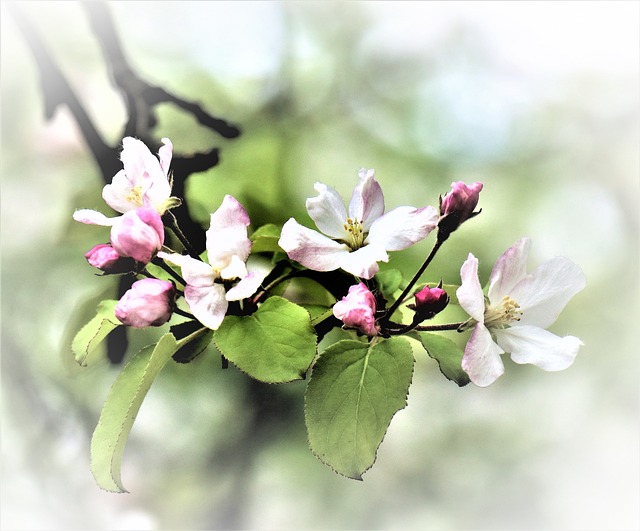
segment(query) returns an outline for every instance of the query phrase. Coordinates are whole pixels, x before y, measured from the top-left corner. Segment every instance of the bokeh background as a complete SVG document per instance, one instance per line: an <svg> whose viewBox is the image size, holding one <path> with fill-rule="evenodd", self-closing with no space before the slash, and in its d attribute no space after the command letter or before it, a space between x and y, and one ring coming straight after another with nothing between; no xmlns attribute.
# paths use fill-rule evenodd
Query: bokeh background
<svg viewBox="0 0 640 531"><path fill-rule="evenodd" d="M441 377L434 361L418 356L407 408L397 414L379 451L377 462L360 483L342 478L317 461L307 448L302 409L303 383L260 389L271 412L266 423L251 400L253 385L235 370L222 371L213 351L189 365L169 365L151 389L133 429L124 457L123 479L131 494L117 495L100 491L89 472L89 443L102 403L120 368L106 364L83 372L69 364L69 333L89 316L87 306L108 288L109 281L96 277L81 255L99 239L97 228L73 225L70 214L79 207L100 208L101 178L66 108L45 123L37 68L4 1L1 20L2 206L2 529L638 529L639 516L638 360L639 41L638 2L109 2L127 56L139 75L242 126L241 137L224 141L173 108L162 108L154 137L169 136L180 154L221 146L221 164L191 179L187 191L193 216L203 221L228 192L246 204L256 223L305 217L304 200L320 180L349 195L360 167L375 168L389 207L434 204L454 180L483 181L482 214L459 231L430 268L429 277L457 283L460 265L469 251L479 257L484 281L496 257L525 234L533 240L531 268L554 255L566 255L583 267L588 287L573 299L552 330L581 337L585 345L571 368L555 374L507 362L506 374L491 388L459 387ZM16 5L35 26L106 138L115 145L125 120L124 105L110 83L84 11L77 2L23 2ZM411 275L430 247L427 241L394 256L388 265Z"/></svg>

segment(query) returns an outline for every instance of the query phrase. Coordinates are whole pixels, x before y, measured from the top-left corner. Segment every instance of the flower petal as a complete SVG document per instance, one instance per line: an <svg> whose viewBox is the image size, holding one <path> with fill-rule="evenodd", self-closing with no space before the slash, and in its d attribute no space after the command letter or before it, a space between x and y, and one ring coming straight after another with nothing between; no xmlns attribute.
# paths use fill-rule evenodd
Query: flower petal
<svg viewBox="0 0 640 531"><path fill-rule="evenodd" d="M306 199L306 207L309 215L320 231L333 238L341 239L345 239L345 230L344 225L347 218L347 213L341 196L332 188L322 183L317 183L313 186L318 193L318 196Z"/></svg>
<svg viewBox="0 0 640 531"><path fill-rule="evenodd" d="M530 243L529 238L522 238L502 254L495 263L490 276L490 284L488 292L489 299L493 304L500 301L506 296L512 296L512 291L515 285L526 276L526 269Z"/></svg>
<svg viewBox="0 0 640 531"><path fill-rule="evenodd" d="M229 266L234 256L245 262L250 254L251 242L247 236L247 227L250 223L249 217L243 206L232 196L226 194L220 207L211 216L210 227L206 234L208 257L209 262L215 269L223 269Z"/></svg>
<svg viewBox="0 0 640 531"><path fill-rule="evenodd" d="M340 259L340 268L358 277L368 279L372 278L379 271L378 261L388 262L389 258L387 253L383 247L378 245L366 245L355 251L343 254Z"/></svg>
<svg viewBox="0 0 640 531"><path fill-rule="evenodd" d="M121 217L118 216L111 218L106 217L105 215L97 211L89 209L81 209L74 212L73 217L74 220L85 224L88 224L104 226L111 226Z"/></svg>
<svg viewBox="0 0 640 531"><path fill-rule="evenodd" d="M494 331L499 345L506 351L510 353L513 361L520 364L532 364L546 371L556 371L565 369L572 364L582 343L578 338L572 336L560 337L544 329L534 326L525 326L515 325L509 328Z"/></svg>
<svg viewBox="0 0 640 531"><path fill-rule="evenodd" d="M349 205L349 217L362 223L364 231L367 232L375 220L383 215L385 207L383 193L379 184L374 177L375 173L373 169L361 169L359 172L360 181L353 191Z"/></svg>
<svg viewBox="0 0 640 531"><path fill-rule="evenodd" d="M488 329L482 323L478 323L471 335L467 343L462 360L462 368L468 374L471 381L482 388L491 385L504 371L504 366L500 356L503 351L499 346L495 344Z"/></svg>
<svg viewBox="0 0 640 531"><path fill-rule="evenodd" d="M278 243L291 259L296 261L308 268L317 271L330 271L340 268L343 256L350 253L350 249L347 245L336 242L317 232L301 225L291 218L284 225L281 232L281 236Z"/></svg>
<svg viewBox="0 0 640 531"><path fill-rule="evenodd" d="M436 209L430 206L418 209L408 206L401 206L392 210L375 220L371 226L365 242L381 246L388 251L395 251L404 249L422 240L437 226L438 216Z"/></svg>
<svg viewBox="0 0 640 531"><path fill-rule="evenodd" d="M220 284L212 284L214 285L203 287L198 287L189 285L185 287L184 294L186 300L192 313L202 324L211 329L216 330L222 322L225 316L228 307L228 303L225 297L225 288Z"/></svg>
<svg viewBox="0 0 640 531"><path fill-rule="evenodd" d="M461 278L461 286L457 289L456 293L460 306L474 319L480 323L484 323L484 313L485 309L484 296L478 275L478 260L473 254L469 253L467 260L462 265L460 274Z"/></svg>
<svg viewBox="0 0 640 531"><path fill-rule="evenodd" d="M135 196L132 191L136 184L129 177L124 170L120 170L113 178L111 183L104 186L102 193L102 197L107 204L117 212L123 213L143 206L142 195L142 189L140 189L139 201L136 201Z"/></svg>
<svg viewBox="0 0 640 531"><path fill-rule="evenodd" d="M196 287L209 287L213 285L217 277L216 273L210 265L186 255L182 255L175 253L158 252L158 257L180 267L182 276L188 285Z"/></svg>
<svg viewBox="0 0 640 531"><path fill-rule="evenodd" d="M256 271L254 270L249 272L243 279L226 293L226 297L227 301L240 300L250 297L257 291L265 277L267 276L268 272L266 271Z"/></svg>
<svg viewBox="0 0 640 531"><path fill-rule="evenodd" d="M172 159L172 155L173 145L169 138L162 138L161 140L163 144L160 148L158 152L160 166L164 174L168 177L169 168Z"/></svg>
<svg viewBox="0 0 640 531"><path fill-rule="evenodd" d="M541 265L516 285L511 292L511 298L518 302L522 314L520 325L534 325L545 329L555 322L558 316L572 297L585 287L586 279L581 269L570 260L564 257L554 257Z"/></svg>

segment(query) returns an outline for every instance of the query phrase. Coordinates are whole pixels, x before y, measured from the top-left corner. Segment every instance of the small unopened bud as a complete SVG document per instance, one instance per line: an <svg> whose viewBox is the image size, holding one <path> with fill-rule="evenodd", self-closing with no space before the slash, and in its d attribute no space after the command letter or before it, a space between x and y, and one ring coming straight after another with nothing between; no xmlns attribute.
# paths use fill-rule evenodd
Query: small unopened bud
<svg viewBox="0 0 640 531"><path fill-rule="evenodd" d="M378 335L378 329L375 322L376 302L375 297L363 282L350 287L347 295L335 304L333 308L333 312L334 316L341 320L348 327L355 328L364 334L371 336Z"/></svg>
<svg viewBox="0 0 640 531"><path fill-rule="evenodd" d="M442 242L465 221L479 214L480 212L474 212L479 200L479 196L480 192L483 188L483 184L479 182L475 182L469 186L461 181L451 183L452 190L440 199L440 219L438 224L439 230L439 238Z"/></svg>
<svg viewBox="0 0 640 531"><path fill-rule="evenodd" d="M449 297L445 290L441 289L441 284L433 288L426 286L414 295L415 303L408 306L415 311L414 323L433 318L438 313L442 311L449 304Z"/></svg>
<svg viewBox="0 0 640 531"><path fill-rule="evenodd" d="M171 316L172 312L175 289L174 285L170 282L158 279L146 278L133 283L132 287L124 294L115 307L115 316L124 324L136 328L141 328L151 326L159 326L167 322Z"/></svg>
<svg viewBox="0 0 640 531"><path fill-rule="evenodd" d="M122 273L133 270L134 264L133 258L122 258L110 244L101 244L95 246L84 255L90 265L106 273Z"/></svg>
<svg viewBox="0 0 640 531"><path fill-rule="evenodd" d="M160 250L164 242L164 228L160 215L152 208L140 208L124 213L112 227L111 232L111 244L121 257L130 257L139 262L146 264L152 259L156 252Z"/></svg>

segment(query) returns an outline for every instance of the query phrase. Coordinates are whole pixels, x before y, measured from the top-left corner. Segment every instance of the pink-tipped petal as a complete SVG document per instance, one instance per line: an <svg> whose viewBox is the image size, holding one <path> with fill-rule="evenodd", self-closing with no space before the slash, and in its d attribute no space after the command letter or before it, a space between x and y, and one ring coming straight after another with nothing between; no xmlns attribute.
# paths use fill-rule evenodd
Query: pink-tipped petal
<svg viewBox="0 0 640 531"><path fill-rule="evenodd" d="M496 337L499 345L505 352L509 352L513 361L520 364L532 364L546 371L557 371L565 369L572 364L582 343L578 338L572 336L560 337L544 329L534 326L523 326L518 325L502 330L495 330Z"/></svg>
<svg viewBox="0 0 640 531"><path fill-rule="evenodd" d="M317 232L301 225L291 218L284 225L281 232L281 236L278 243L291 259L296 261L308 268L317 271L330 271L340 268L342 259L345 254L349 254L350 249L347 245L336 242Z"/></svg>
<svg viewBox="0 0 640 531"><path fill-rule="evenodd" d="M352 252L343 254L340 258L340 268L360 278L371 279L379 271L378 261L388 262L389 258L387 253L383 247L376 245L367 245Z"/></svg>
<svg viewBox="0 0 640 531"><path fill-rule="evenodd" d="M504 373L504 365L500 356L503 352L502 348L495 344L488 329L481 323L477 323L467 343L462 360L462 368L468 374L471 381L482 388L491 385L499 377Z"/></svg>
<svg viewBox="0 0 640 531"><path fill-rule="evenodd" d="M223 269L229 265L234 255L238 257L245 262L251 252L251 242L247 236L247 227L250 223L249 217L243 206L232 196L226 194L220 207L211 216L210 227L206 234L208 257L210 263L214 268Z"/></svg>
<svg viewBox="0 0 640 531"><path fill-rule="evenodd" d="M457 289L456 293L460 306L474 319L480 323L484 322L484 313L485 309L484 296L478 275L478 260L473 254L469 253L468 257L463 264L461 268L461 286Z"/></svg>
<svg viewBox="0 0 640 531"><path fill-rule="evenodd" d="M422 240L437 226L438 216L436 209L431 206L417 209L409 206L400 206L388 212L373 222L370 229L369 234L365 242L381 246L390 251L402 250Z"/></svg>
<svg viewBox="0 0 640 531"><path fill-rule="evenodd" d="M203 287L198 287L190 285L186 286L184 292L185 299L193 315L205 326L215 331L219 327L223 320L227 311L228 303L225 297L225 288L220 284L212 284L214 285Z"/></svg>
<svg viewBox="0 0 640 531"><path fill-rule="evenodd" d="M489 281L490 281L488 293L489 300L493 303L497 303L504 297L512 294L513 289L526 275L526 269L528 256L531 242L528 238L522 238L504 252L497 260L492 270Z"/></svg>
<svg viewBox="0 0 640 531"><path fill-rule="evenodd" d="M361 221L364 231L368 231L374 221L383 215L385 207L384 196L381 187L374 177L375 173L373 169L361 169L359 172L360 181L353 191L349 205L349 215L352 219Z"/></svg>
<svg viewBox="0 0 640 531"><path fill-rule="evenodd" d="M266 271L250 271L243 279L226 293L226 297L227 301L240 300L250 297L257 291L268 272Z"/></svg>
<svg viewBox="0 0 640 531"><path fill-rule="evenodd" d="M168 176L169 169L172 158L173 145L169 138L162 138L161 140L163 144L160 148L158 154L160 166L165 176Z"/></svg>
<svg viewBox="0 0 640 531"><path fill-rule="evenodd" d="M103 226L112 226L120 217L120 216L109 218L103 214L97 211L89 209L81 209L74 212L73 217L74 220L85 224L89 224Z"/></svg>
<svg viewBox="0 0 640 531"><path fill-rule="evenodd" d="M347 218L347 213L341 196L332 188L322 183L315 183L314 187L318 194L316 197L308 198L306 202L306 207L309 215L320 231L327 235L337 239L344 239L345 235L345 230L344 225Z"/></svg>
<svg viewBox="0 0 640 531"><path fill-rule="evenodd" d="M175 253L158 252L158 257L181 268L181 275L188 284L197 287L209 287L213 285L215 280L218 278L216 273L211 266L199 260L193 258L187 255L182 255Z"/></svg>

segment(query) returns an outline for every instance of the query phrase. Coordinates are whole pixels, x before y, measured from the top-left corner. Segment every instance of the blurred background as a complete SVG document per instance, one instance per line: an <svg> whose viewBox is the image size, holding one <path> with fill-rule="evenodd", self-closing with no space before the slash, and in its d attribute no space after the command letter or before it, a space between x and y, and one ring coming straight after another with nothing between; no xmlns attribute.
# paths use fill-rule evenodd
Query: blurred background
<svg viewBox="0 0 640 531"><path fill-rule="evenodd" d="M240 137L224 140L175 107L161 106L153 138L170 137L180 155L221 147L221 164L189 178L186 191L192 216L203 223L228 192L246 205L256 226L294 216L305 224L304 199L314 195L313 182L322 181L348 197L361 167L375 168L388 207L434 205L454 180L484 182L480 215L452 237L428 271L428 278L458 283L460 266L469 251L479 257L483 282L497 257L523 235L533 240L530 268L557 254L578 262L587 276L587 288L573 299L551 331L580 337L585 344L571 369L553 374L505 360L507 373L489 388L459 387L440 376L435 361L418 355L407 408L396 414L372 468L360 483L340 477L313 457L307 446L303 415L304 383L259 388L264 402L257 407L255 386L233 368L222 372L216 352L209 351L189 365L168 364L144 402L124 453L123 480L131 494L112 495L97 488L89 470L89 442L107 392L122 367L107 363L83 372L69 362L69 339L114 284L93 274L82 255L107 234L70 221L75 208L107 209L101 200L101 175L66 107L46 122L38 69L5 1L1 5L2 284L2 529L638 529L639 521L638 359L635 337L638 322L639 76L639 3L633 2L397 2L108 2L128 61L139 76L240 126ZM23 2L13 5L33 24L107 142L117 146L126 118L122 97L112 87L84 8L77 2ZM394 256L388 265L411 275L429 250L430 239ZM128 355L149 338L142 331Z"/></svg>

